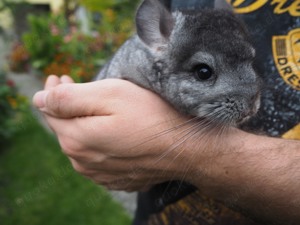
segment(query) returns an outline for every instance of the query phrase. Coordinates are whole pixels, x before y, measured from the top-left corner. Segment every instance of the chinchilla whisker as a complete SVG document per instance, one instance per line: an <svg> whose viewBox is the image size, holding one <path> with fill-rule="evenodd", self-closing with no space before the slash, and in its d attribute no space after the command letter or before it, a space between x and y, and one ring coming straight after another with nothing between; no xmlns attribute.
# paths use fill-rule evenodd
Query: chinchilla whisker
<svg viewBox="0 0 300 225"><path fill-rule="evenodd" d="M216 139L220 137L220 135L227 126L221 123L218 123L206 120L205 121L201 120L200 119L198 124L189 132L180 139L184 139L179 143L176 143L176 146L174 146L170 149L153 164L155 164L169 153L179 147L187 141L194 137L198 134L200 133L201 135L189 142L189 145L193 145L200 138L204 136L208 137L206 141L201 145L203 148L207 148L205 146L210 142L210 145L217 145L216 143ZM181 180L183 182L184 179L188 171L191 166L191 163L189 167L188 165L185 170L184 174ZM183 153L184 149L177 154L173 160L173 161L177 158ZM217 130L213 128L217 128L220 127L220 130L218 130L217 135L213 133ZM172 162L170 162L168 166L165 169L166 172ZM216 138L212 139L208 138L212 136L213 134ZM192 155L196 154L197 153L196 149ZM194 159L193 155L192 157L190 158ZM205 127L202 126L205 124ZM163 171L162 174L164 173Z"/></svg>
<svg viewBox="0 0 300 225"><path fill-rule="evenodd" d="M204 122L202 121L197 122L199 123L195 123L189 127L188 127L176 134L176 136L178 136L185 132L190 130L194 128L195 127L200 127L200 123L202 125L204 125ZM200 128L204 128L206 127L202 127Z"/></svg>
<svg viewBox="0 0 300 225"><path fill-rule="evenodd" d="M213 121L217 124L231 124L231 119L232 118L228 117L228 115L221 110L217 112L216 111L213 115L212 113L212 117L211 117Z"/></svg>
<svg viewBox="0 0 300 225"><path fill-rule="evenodd" d="M209 109L210 113L209 111L208 113L208 109L204 110L200 110L199 112L204 115L205 118L212 118L217 119L216 116L220 114L221 114L224 109L220 107L220 108L215 109L217 108L215 108Z"/></svg>
<svg viewBox="0 0 300 225"><path fill-rule="evenodd" d="M192 123L198 119L199 118L193 118L184 122L169 129L165 130L153 135L149 136L146 140L139 144L135 146L131 147L131 149L134 149L142 146L142 145L154 140L159 137L167 134L179 129ZM160 125L158 124L154 125L156 126ZM147 128L149 129L152 127ZM187 129L189 129L188 127Z"/></svg>
<svg viewBox="0 0 300 225"><path fill-rule="evenodd" d="M220 122L217 127L218 127L218 131L216 135L217 137L221 137L224 136L224 135L229 128L229 124L228 126L225 120L221 122Z"/></svg>
<svg viewBox="0 0 300 225"><path fill-rule="evenodd" d="M202 131L206 131L209 130L214 129L215 125L216 127L217 121L216 119L216 122L212 119L213 120L209 119L204 119L206 120L201 121L202 126L201 129Z"/></svg>
<svg viewBox="0 0 300 225"><path fill-rule="evenodd" d="M214 126L215 124L215 129L211 130L206 133L208 137L213 135L215 138L211 139L213 138L205 139L210 142L210 146L218 146L218 144L217 140L220 140L222 136L224 131L229 127L227 126L222 123L215 123L213 122ZM182 177L181 178L181 182L185 182L184 181L186 177L189 172L189 168L190 169L192 165L192 161L189 165L188 163L189 166L187 166L184 172ZM207 149L206 145L208 144L207 142L203 142L201 146L202 149ZM197 150L196 149L193 153L193 155L191 158L192 160L197 159L193 156L197 154ZM213 132L217 131L217 134L213 133Z"/></svg>
<svg viewBox="0 0 300 225"><path fill-rule="evenodd" d="M175 145L170 146L170 148L157 160L152 164L154 164L158 163L161 160L168 154L173 151L179 147L187 141L194 137L197 133L201 132L201 129L198 129L204 124L200 123L197 123L197 126L196 126L190 131L182 137L180 138L180 142L178 143L179 142L173 143L177 145L173 146ZM181 153L185 151L184 150L183 148L173 159L173 161L180 156ZM169 168L172 162L170 162L169 165L166 166L165 171ZM194 143L197 139L196 137L191 143ZM162 176L164 173L165 172L162 172Z"/></svg>
<svg viewBox="0 0 300 225"><path fill-rule="evenodd" d="M217 141L220 140L222 140L222 138L226 132L226 131L228 127L228 126L221 124L220 125L217 132L215 136L215 139L213 141L213 145L217 145Z"/></svg>
<svg viewBox="0 0 300 225"><path fill-rule="evenodd" d="M198 119L195 117L193 118L188 120L182 123L171 128L158 133L154 135L149 137L149 138L163 135L173 131L181 128L189 124L190 123L194 122L194 121Z"/></svg>
<svg viewBox="0 0 300 225"><path fill-rule="evenodd" d="M192 166L192 162L188 164L184 170L183 175L180 180L181 184L180 182L179 189L180 187L180 185L184 182L185 178L189 171L189 170ZM218 138L213 139L209 138L207 138L205 142L200 146L204 149L208 147L204 147L209 143L207 142L213 142L213 143L209 145L216 145L218 144L214 141ZM196 130L196 132L190 136L192 137L188 138L190 139L194 136L195 136L199 133L203 131L199 129L200 130ZM212 137L210 136L213 135L209 133L214 132L215 129L211 130L208 130L207 134L206 132L207 137ZM196 155L197 151L195 150L192 155L191 160L197 159L194 156ZM199 138L196 138L189 143L191 145L195 144L198 139ZM175 159L180 156L179 155L183 153L184 149L174 158ZM222 130L225 127L221 124L217 124L217 126L220 126ZM209 124L211 124L210 122Z"/></svg>
<svg viewBox="0 0 300 225"><path fill-rule="evenodd" d="M200 133L200 129L199 130L200 126L202 129L202 124L198 124L198 126L190 132L188 134L189 136L183 140L180 144L180 145L184 143L185 142L190 139L198 133ZM177 154L174 158L174 160L177 159L183 150ZM204 131L202 130L201 130L202 133ZM192 142L193 143L188 143L190 144L194 143ZM194 132L194 133L191 132L195 131Z"/></svg>
<svg viewBox="0 0 300 225"><path fill-rule="evenodd" d="M189 128L182 131L178 134L181 134L187 131L190 131L187 133L178 140L179 142L174 143L159 159L152 163L154 165L164 158L165 156L179 147L187 141L194 137L198 134L203 132L203 131L210 136L209 131L213 129L211 129L213 124L218 126L225 127L221 124L212 122L207 120L203 121L202 119L198 118L195 118L191 120L193 121L196 119L198 120L198 123L192 124ZM189 165L185 170L183 177L181 180L183 181L190 167ZM193 140L188 143L192 146L198 139L199 138L194 138ZM177 154L173 160L177 158L183 153L184 149ZM165 171L168 169L172 162L166 167ZM193 155L196 154L197 151L194 151ZM156 173L154 173L152 177L155 177ZM163 174L165 172L161 172L163 176ZM200 137L205 135L202 134ZM150 183L150 179L149 179L149 185ZM175 146L173 145L176 144ZM204 146L206 145L205 143Z"/></svg>
<svg viewBox="0 0 300 225"><path fill-rule="evenodd" d="M198 130L196 130L196 132L192 134L189 138L190 139L195 136L202 131ZM192 145L199 139L197 138L195 138L188 144ZM185 150L183 149L182 151L178 153L178 155L173 159L177 159L175 158L179 157L179 155ZM194 151L192 156L191 159L194 159L194 155L195 155L197 151ZM191 166L191 163L190 166L187 167L187 172Z"/></svg>
<svg viewBox="0 0 300 225"><path fill-rule="evenodd" d="M178 143L175 142L176 146L175 148L179 147L181 145L189 139L194 136L198 133L202 133L202 136L210 130L213 130L214 127L213 124L216 124L212 122L207 120L198 120L198 124L197 122L194 126L192 126L179 133L180 134L184 133L182 132L190 131L187 133L178 140L182 142ZM167 155L168 153L168 151L164 153L163 157ZM174 159L175 159L178 157L176 156ZM174 150L173 148L172 150Z"/></svg>
<svg viewBox="0 0 300 225"><path fill-rule="evenodd" d="M181 137L166 150L154 163L154 164L159 162L161 160L166 156L177 148L181 146L187 139L189 139L190 134L194 132L195 130L198 131L202 124L197 123L195 124L194 124L190 127L181 132L182 133L189 131L186 133Z"/></svg>

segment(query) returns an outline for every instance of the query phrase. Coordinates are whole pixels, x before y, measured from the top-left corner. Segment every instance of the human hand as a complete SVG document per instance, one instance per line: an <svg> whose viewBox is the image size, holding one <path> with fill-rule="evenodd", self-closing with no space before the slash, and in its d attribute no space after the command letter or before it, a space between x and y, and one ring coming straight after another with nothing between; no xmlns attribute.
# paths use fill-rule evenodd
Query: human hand
<svg viewBox="0 0 300 225"><path fill-rule="evenodd" d="M68 77L59 78L52 75L46 82L45 91L38 93L34 96L33 102L44 114L46 119L56 134L64 152L70 159L75 170L96 182L112 189L129 191L142 190L155 184L170 180L184 180L194 184L205 194L243 210L253 217L272 222L287 221L291 224L298 224L300 220L299 215L299 157L300 142L253 135L233 128L221 129L205 129L206 124L194 119L190 119L179 114L169 105L153 93L124 80L106 80L84 84L76 84ZM271 202L268 206L269 210L265 210L265 202ZM290 198L295 199L291 204Z"/></svg>
<svg viewBox="0 0 300 225"><path fill-rule="evenodd" d="M149 186L169 180L181 179L186 176L188 170L191 165L191 159L184 158L192 154L182 154L183 150L184 139L193 135L188 132L195 133L195 127L190 132L189 127L196 126L188 118L179 114L168 104L155 94L127 81L115 79L111 79L82 84L74 84L70 78L65 76L60 79L55 76L50 76L46 83L44 91L37 93L34 97L33 102L44 114L49 126L53 129L57 136L64 153L69 157L75 170L96 182L111 189L128 191L139 190Z"/></svg>

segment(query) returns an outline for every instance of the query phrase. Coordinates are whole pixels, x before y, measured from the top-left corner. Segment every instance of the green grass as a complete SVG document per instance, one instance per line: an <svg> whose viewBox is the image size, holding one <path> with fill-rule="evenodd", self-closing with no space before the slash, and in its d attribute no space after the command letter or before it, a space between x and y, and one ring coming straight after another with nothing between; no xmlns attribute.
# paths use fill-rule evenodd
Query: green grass
<svg viewBox="0 0 300 225"><path fill-rule="evenodd" d="M10 142L12 144L0 147L0 224L9 225L66 225L70 224L74 225L78 224L83 225L129 225L131 221L120 205L113 201L109 195L100 187L74 172L67 158L62 154L59 146L55 138L44 130L37 122L34 118L31 113L27 113L23 121L20 125L21 129Z"/></svg>

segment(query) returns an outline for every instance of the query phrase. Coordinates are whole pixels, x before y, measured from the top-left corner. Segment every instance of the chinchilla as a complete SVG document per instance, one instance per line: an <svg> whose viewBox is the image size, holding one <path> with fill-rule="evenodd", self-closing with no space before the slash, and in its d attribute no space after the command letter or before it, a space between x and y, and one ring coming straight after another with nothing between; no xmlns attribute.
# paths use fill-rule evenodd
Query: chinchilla
<svg viewBox="0 0 300 225"><path fill-rule="evenodd" d="M235 126L239 124L257 112L260 104L260 79L253 67L253 63L255 56L255 50L250 43L246 28L236 15L229 10L219 9L205 9L194 11L179 11L171 12L157 0L144 0L136 12L136 25L137 33L124 44L104 67L99 74L96 79L117 78L128 80L155 92L170 103L178 110L185 114Z"/></svg>

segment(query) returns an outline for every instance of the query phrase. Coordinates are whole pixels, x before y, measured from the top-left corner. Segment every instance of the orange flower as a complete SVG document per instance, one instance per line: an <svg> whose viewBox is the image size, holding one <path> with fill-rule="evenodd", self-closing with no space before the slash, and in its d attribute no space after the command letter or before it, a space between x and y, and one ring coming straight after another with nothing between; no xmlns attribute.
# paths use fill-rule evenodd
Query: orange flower
<svg viewBox="0 0 300 225"><path fill-rule="evenodd" d="M105 18L107 18L108 22L113 23L111 22L115 21L116 17L116 12L115 14L114 10L110 9L106 9L104 13L105 13Z"/></svg>
<svg viewBox="0 0 300 225"><path fill-rule="evenodd" d="M13 98L9 96L8 98L7 96L7 100L13 109L16 109L17 107L17 103L16 99Z"/></svg>
<svg viewBox="0 0 300 225"><path fill-rule="evenodd" d="M26 70L26 63L28 62L29 58L29 54L23 45L19 43L16 43L13 47L12 51L9 57L10 62L10 66L11 70L16 71L21 71Z"/></svg>
<svg viewBox="0 0 300 225"><path fill-rule="evenodd" d="M54 61L43 70L44 74L47 75L55 74L59 76L67 74L70 74L71 70L71 65L64 63L60 63L56 61Z"/></svg>

